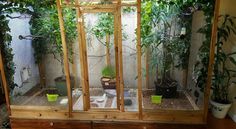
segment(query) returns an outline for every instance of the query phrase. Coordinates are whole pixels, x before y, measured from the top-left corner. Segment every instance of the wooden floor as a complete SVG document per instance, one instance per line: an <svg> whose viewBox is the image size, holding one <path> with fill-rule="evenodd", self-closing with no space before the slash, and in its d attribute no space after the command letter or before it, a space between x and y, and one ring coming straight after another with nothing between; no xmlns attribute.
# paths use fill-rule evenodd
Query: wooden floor
<svg viewBox="0 0 236 129"><path fill-rule="evenodd" d="M208 119L207 128L205 129L236 129L236 124L235 121L234 123L232 119L228 117L224 119L220 119L214 118L210 113Z"/></svg>

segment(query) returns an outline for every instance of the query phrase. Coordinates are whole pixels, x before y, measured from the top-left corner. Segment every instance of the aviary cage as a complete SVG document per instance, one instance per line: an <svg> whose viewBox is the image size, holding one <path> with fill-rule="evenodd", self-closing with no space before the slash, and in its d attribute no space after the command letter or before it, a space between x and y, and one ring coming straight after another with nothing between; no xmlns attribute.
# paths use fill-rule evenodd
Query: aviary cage
<svg viewBox="0 0 236 129"><path fill-rule="evenodd" d="M22 69L21 74L21 79L28 85L35 85L26 93L12 97L9 96L8 88L4 71L4 65L1 58L1 72L7 103L9 113L13 123L20 119L41 119L60 120L105 121L158 122L196 124L202 124L206 122L208 110L208 102L210 90L212 69L211 65L213 61L219 3L219 1L216 1L215 8L214 24L213 25L210 58L208 71L207 86L200 104L196 104L192 93L188 89L192 86L187 86L188 74L185 70L172 73L177 70L172 68L171 74L178 84L176 88L177 91L174 96L170 98L163 95L157 95L154 83L153 73L148 73L152 69L150 61L152 51L148 50L143 51L141 44L141 0L122 0L102 1L98 0L94 1L84 0L69 1L57 0L57 9L59 18L61 39L63 52L61 63L63 62L64 76L65 82L62 78L58 78L55 84L61 88L60 90L56 87L51 85L50 80L48 80L53 73L46 75L50 70L59 71L57 65L61 65L46 59L38 65L39 69L39 75L38 84L34 83L30 83L29 77L31 76L30 67ZM73 22L76 27L76 34L78 42L69 47L66 35L66 27L65 22L67 17L63 17L66 12L65 9L72 9L76 18ZM54 102L47 101L46 94L56 94ZM104 28L107 30L101 30L102 22L109 22L110 27ZM128 7L132 11L125 15L123 10ZM179 31L184 31L185 28L180 27ZM69 55L72 50L72 56ZM181 32L173 32L181 34ZM46 86L46 82L50 84ZM164 89L169 91L170 89Z"/></svg>

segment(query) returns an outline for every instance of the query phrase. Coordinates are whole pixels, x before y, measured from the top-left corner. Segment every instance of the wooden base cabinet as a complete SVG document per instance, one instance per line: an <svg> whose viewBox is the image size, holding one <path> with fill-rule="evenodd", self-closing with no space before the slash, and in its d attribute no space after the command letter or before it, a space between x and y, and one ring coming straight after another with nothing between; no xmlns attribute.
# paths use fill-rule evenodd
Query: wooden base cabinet
<svg viewBox="0 0 236 129"><path fill-rule="evenodd" d="M11 121L11 125L12 129L92 129L91 126L91 122L83 121L78 121L60 120L40 120L34 119L30 120L18 119L12 119Z"/></svg>
<svg viewBox="0 0 236 129"><path fill-rule="evenodd" d="M20 119L11 119L12 129L206 129L205 126L206 125L190 125L178 124L174 124L148 123L126 122L111 122L91 121L84 121L56 120L41 120L31 119L33 120L26 119L28 120Z"/></svg>

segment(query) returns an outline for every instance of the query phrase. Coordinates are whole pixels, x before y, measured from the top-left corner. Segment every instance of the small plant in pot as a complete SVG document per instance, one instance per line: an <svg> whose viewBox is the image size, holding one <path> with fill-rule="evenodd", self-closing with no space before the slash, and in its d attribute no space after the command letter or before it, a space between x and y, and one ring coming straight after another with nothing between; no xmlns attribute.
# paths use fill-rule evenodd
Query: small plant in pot
<svg viewBox="0 0 236 129"><path fill-rule="evenodd" d="M223 48L224 44L226 44L231 33L235 35L236 35L236 27L234 23L234 19L236 18L228 15L224 15L219 17L221 22L221 24L218 28L217 37L216 50L215 55L215 59L213 73L212 89L213 91L210 102L212 106L212 114L217 118L225 118L226 115L228 111L231 106L231 102L229 100L228 95L230 83L233 81L232 78L235 77L236 60L234 59L234 55L236 55L236 52L228 53L225 52ZM229 66L230 63L233 66Z"/></svg>
<svg viewBox="0 0 236 129"><path fill-rule="evenodd" d="M102 69L102 72L101 83L104 89L116 89L116 81L115 76L116 78L116 73L114 67L113 67L109 65L108 65Z"/></svg>

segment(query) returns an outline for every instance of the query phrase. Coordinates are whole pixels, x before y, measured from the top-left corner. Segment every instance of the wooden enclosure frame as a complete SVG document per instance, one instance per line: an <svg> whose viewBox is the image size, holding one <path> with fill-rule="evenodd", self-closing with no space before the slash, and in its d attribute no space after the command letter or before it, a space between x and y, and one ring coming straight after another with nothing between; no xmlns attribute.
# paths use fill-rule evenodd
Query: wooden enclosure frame
<svg viewBox="0 0 236 129"><path fill-rule="evenodd" d="M137 0L137 2L126 3L122 3L121 0L114 0L114 3L107 5L80 5L77 0L75 4L71 4L65 5L60 0L56 0L57 4L58 13L60 24L61 36L63 49L64 65L67 85L68 103L68 109L63 109L59 107L42 106L38 107L32 106L16 106L10 105L10 101L9 97L8 88L4 71L4 65L1 53L0 56L0 69L2 77L6 100L7 105L10 118L15 119L19 118L32 119L50 119L73 120L84 120L97 121L101 120L110 121L124 121L147 122L156 122L175 123L198 124L205 124L208 112L209 95L210 91L212 70L212 66L214 59L214 49L216 37L218 18L219 12L220 0L216 0L215 8L214 21L212 29L210 59L208 71L207 86L205 90L204 99L204 110L191 111L173 110L159 110L155 111L151 110L144 110L142 107L142 73L141 69L142 65L141 58L142 58L141 47L141 0ZM84 27L83 13L95 13L99 12L114 12L115 21L115 33L114 31L115 39L115 50L118 55L116 55L116 61L119 60L116 64L117 76L117 110L108 109L104 110L90 110L88 74L87 51L85 43L86 43ZM121 14L121 6L132 6L137 8L137 65L138 77L137 81L138 87L138 112L128 112L124 110L124 87L123 74L122 51ZM76 9L77 19L78 22L77 27L79 43L80 57L80 64L82 78L81 79L82 86L83 92L83 111L73 111L72 102L72 98L70 80L70 75L69 66L66 43L65 36L65 30L62 12L62 8L72 8Z"/></svg>

